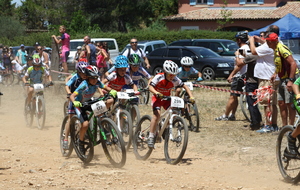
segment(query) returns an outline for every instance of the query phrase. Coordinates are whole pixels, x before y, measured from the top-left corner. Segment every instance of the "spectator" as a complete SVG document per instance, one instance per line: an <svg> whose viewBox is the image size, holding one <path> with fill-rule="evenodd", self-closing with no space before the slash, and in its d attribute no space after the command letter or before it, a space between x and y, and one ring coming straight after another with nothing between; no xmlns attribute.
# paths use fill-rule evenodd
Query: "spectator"
<svg viewBox="0 0 300 190"><path fill-rule="evenodd" d="M35 49L31 54L32 57L34 54L38 54L39 53L37 49L38 47L39 46L40 46L39 42L35 42L34 46L35 48Z"/></svg>
<svg viewBox="0 0 300 190"><path fill-rule="evenodd" d="M245 57L241 54L237 54L239 55L236 55L236 64L234 69L231 73L227 79L228 82L231 83L231 90L242 91L243 85L244 87L244 82L245 74L247 70L247 68L245 65L241 67L237 66L237 63L242 63ZM220 121L225 120L225 121L229 120L234 121L236 120L235 115L237 109L238 103L238 98L241 94L231 93L226 106L225 112L222 116L215 118L215 120ZM248 44L247 46L246 42L248 39L248 33L246 32L238 32L235 36L237 44L239 45L241 51L243 51L247 52L247 50L250 50Z"/></svg>
<svg viewBox="0 0 300 190"><path fill-rule="evenodd" d="M145 66L148 70L150 67L150 65L145 53L141 48L138 48L137 43L138 45L138 40L136 38L132 38L130 41L130 43L131 47L125 50L123 54L125 56L126 56L128 59L129 55L133 54L137 54L142 58L143 58L145 64L146 64Z"/></svg>
<svg viewBox="0 0 300 190"><path fill-rule="evenodd" d="M79 61L79 57L81 52L82 47L80 45L79 47L78 45L77 50L74 57L73 64L76 65L77 65L78 61Z"/></svg>
<svg viewBox="0 0 300 190"><path fill-rule="evenodd" d="M97 68L98 68L100 73L101 81L103 81L105 74L106 73L108 69L107 68L106 60L108 59L108 55L106 51L103 47L103 42L99 42L99 47L98 45L99 50L97 54Z"/></svg>
<svg viewBox="0 0 300 190"><path fill-rule="evenodd" d="M26 56L27 57L28 55L27 50L26 52L24 44L21 44L20 47L21 47L17 52L15 59L17 62L18 63L23 67L27 62Z"/></svg>
<svg viewBox="0 0 300 190"><path fill-rule="evenodd" d="M49 69L50 68L49 61L49 55L45 52L43 50L42 46L38 46L37 48L38 54L36 55L39 55L41 62L42 60L42 65L45 66L46 69Z"/></svg>
<svg viewBox="0 0 300 190"><path fill-rule="evenodd" d="M85 45L87 55L87 59L89 64L92 65L96 66L96 46L91 42L91 38L89 36L85 36L84 38L84 42L86 46Z"/></svg>

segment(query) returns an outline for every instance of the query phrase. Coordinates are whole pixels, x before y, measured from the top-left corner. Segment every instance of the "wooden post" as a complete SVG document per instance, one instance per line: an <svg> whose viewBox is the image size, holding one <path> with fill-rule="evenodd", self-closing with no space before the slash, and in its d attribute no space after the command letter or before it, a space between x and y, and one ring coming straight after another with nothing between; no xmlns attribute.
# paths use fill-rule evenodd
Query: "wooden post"
<svg viewBox="0 0 300 190"><path fill-rule="evenodd" d="M59 71L60 59L60 57L58 45L52 37L52 42L51 46L52 50L51 59L51 67L50 69L55 71ZM51 76L53 81L58 81L58 73L54 72L51 72Z"/></svg>

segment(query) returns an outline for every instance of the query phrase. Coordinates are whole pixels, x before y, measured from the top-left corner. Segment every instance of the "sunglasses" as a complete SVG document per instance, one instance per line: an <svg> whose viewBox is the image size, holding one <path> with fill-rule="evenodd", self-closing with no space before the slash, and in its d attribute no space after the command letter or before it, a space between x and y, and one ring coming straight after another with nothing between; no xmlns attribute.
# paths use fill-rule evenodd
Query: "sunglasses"
<svg viewBox="0 0 300 190"><path fill-rule="evenodd" d="M133 67L139 67L139 65L130 65Z"/></svg>
<svg viewBox="0 0 300 190"><path fill-rule="evenodd" d="M37 50L42 50L42 48L38 48Z"/></svg>
<svg viewBox="0 0 300 190"><path fill-rule="evenodd" d="M183 67L189 68L192 66L185 66Z"/></svg>
<svg viewBox="0 0 300 190"><path fill-rule="evenodd" d="M98 79L98 77L88 77L91 79Z"/></svg>
<svg viewBox="0 0 300 190"><path fill-rule="evenodd" d="M132 44L137 44L139 42L136 41L134 42L129 42Z"/></svg>

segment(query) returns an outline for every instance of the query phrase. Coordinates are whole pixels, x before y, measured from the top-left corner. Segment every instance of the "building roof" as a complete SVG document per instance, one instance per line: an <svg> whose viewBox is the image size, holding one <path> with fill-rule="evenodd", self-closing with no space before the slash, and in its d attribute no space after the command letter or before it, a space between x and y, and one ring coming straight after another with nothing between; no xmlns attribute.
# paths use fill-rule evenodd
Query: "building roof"
<svg viewBox="0 0 300 190"><path fill-rule="evenodd" d="M281 7L275 8L265 7L258 8L254 7L236 8L231 7L226 10L228 10L232 12L230 19L236 20L243 19L251 20L264 19L279 19L283 17L287 14L290 13L294 15L299 18L300 18L300 2L287 2L287 4ZM202 8L200 9L183 13L175 15L164 17L163 20L168 21L187 21L208 20L215 20L224 19L224 18L221 13L221 11L225 9L222 8Z"/></svg>

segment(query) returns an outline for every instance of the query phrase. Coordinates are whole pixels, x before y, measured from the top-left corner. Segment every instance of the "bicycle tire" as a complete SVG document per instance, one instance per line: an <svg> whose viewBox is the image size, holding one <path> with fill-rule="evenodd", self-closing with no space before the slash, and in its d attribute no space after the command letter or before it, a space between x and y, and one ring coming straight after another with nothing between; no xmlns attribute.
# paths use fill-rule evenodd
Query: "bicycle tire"
<svg viewBox="0 0 300 190"><path fill-rule="evenodd" d="M277 138L276 145L276 153L277 163L281 174L285 181L289 183L295 183L299 182L300 178L300 159L291 158L286 155L288 154L285 154L287 150L287 146L288 142L287 141L287 137L288 133L294 130L294 128L292 125L288 125L286 126L285 126L281 129ZM296 144L299 151L299 140L300 139L296 138L297 140Z"/></svg>
<svg viewBox="0 0 300 190"><path fill-rule="evenodd" d="M6 73L8 74L3 74L2 77L2 83L7 86L12 85L14 80L14 75L10 73Z"/></svg>
<svg viewBox="0 0 300 190"><path fill-rule="evenodd" d="M140 114L139 107L136 105L131 105L130 108L130 112L132 117L132 121L133 127L134 128L137 126L138 122L140 119ZM135 118L133 117L135 114Z"/></svg>
<svg viewBox="0 0 300 190"><path fill-rule="evenodd" d="M188 125L190 130L195 132L199 132L200 124L200 118L198 110L196 103L195 104L187 103L188 108L185 109L185 116L189 123L189 125Z"/></svg>
<svg viewBox="0 0 300 190"><path fill-rule="evenodd" d="M27 107L27 98L25 99L24 110L24 114L26 125L27 127L31 127L33 122L33 112L32 108L33 109L31 105L31 110L27 110L26 105Z"/></svg>
<svg viewBox="0 0 300 190"><path fill-rule="evenodd" d="M246 119L246 120L250 122L251 121L250 118L250 114L248 110L248 106L246 98L246 95L245 94L241 94L239 98L239 102L242 112Z"/></svg>
<svg viewBox="0 0 300 190"><path fill-rule="evenodd" d="M119 116L120 126L120 131L124 140L126 146L126 150L129 150L130 146L131 147L133 135L133 126L131 116L129 112L125 110L120 110Z"/></svg>
<svg viewBox="0 0 300 190"><path fill-rule="evenodd" d="M66 100L64 103L63 108L63 112L64 116L68 116L68 112L69 100Z"/></svg>
<svg viewBox="0 0 300 190"><path fill-rule="evenodd" d="M36 108L35 117L36 115L38 129L43 129L45 124L46 115L45 102L44 98L41 96L37 97L38 99L38 105L41 105Z"/></svg>
<svg viewBox="0 0 300 190"><path fill-rule="evenodd" d="M65 116L62 123L60 133L60 149L63 157L69 157L72 153L73 149L73 145L70 134L69 135L68 139L69 145L69 149L67 149L67 150L63 148L63 144L65 137L65 132L67 121L68 123L69 116Z"/></svg>
<svg viewBox="0 0 300 190"><path fill-rule="evenodd" d="M81 126L81 124L79 119L76 115L72 117L70 123L70 127L71 141L73 145L73 147L79 159L83 161L86 164L90 162L93 158L94 154L94 146L91 138L88 134L88 130L85 135L84 144L85 154L82 154L79 149L79 133Z"/></svg>
<svg viewBox="0 0 300 190"><path fill-rule="evenodd" d="M164 129L167 130L165 134L164 152L167 163L170 164L175 165L181 161L185 153L187 147L188 141L188 128L186 122L183 118L176 116L173 119L173 121L172 126L173 124L172 133L173 139L174 140L170 139L170 129L168 128Z"/></svg>
<svg viewBox="0 0 300 190"><path fill-rule="evenodd" d="M101 138L101 142L103 150L109 162L114 166L118 168L120 168L124 166L126 162L126 152L125 143L119 130L118 130L116 125L114 121L109 118L104 118L98 121L98 127L99 127L104 130L104 134L100 134ZM104 139L102 135L105 135L105 139ZM100 132L102 131L101 129Z"/></svg>
<svg viewBox="0 0 300 190"><path fill-rule="evenodd" d="M153 150L153 148L150 148L148 147L147 138L149 136L150 130L151 116L147 115L144 115L139 121L137 126L135 132L133 140L133 151L135 155L135 157L139 160L144 160L148 159L151 154Z"/></svg>
<svg viewBox="0 0 300 190"><path fill-rule="evenodd" d="M141 92L140 96L139 97L139 103L142 104L146 104L144 105L148 104L150 96L150 92L148 90L146 91ZM143 89L145 89L148 85L148 83L146 79L142 78L140 80L139 78L138 84L138 88Z"/></svg>

